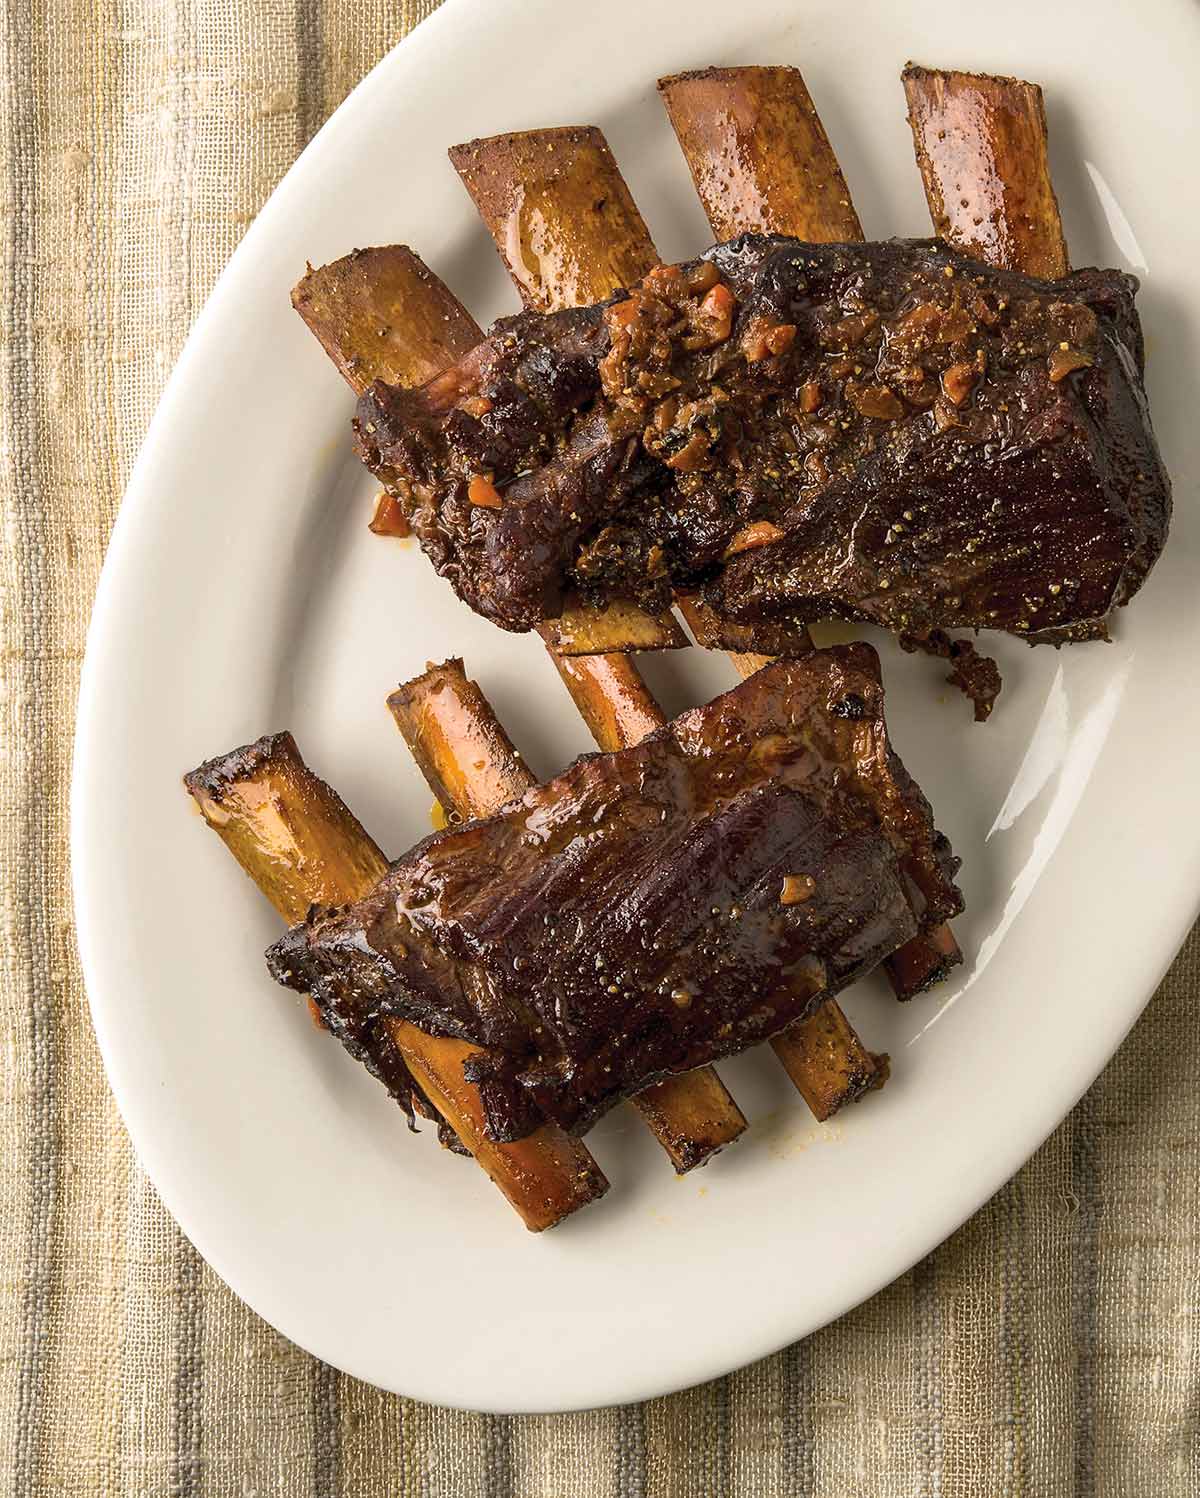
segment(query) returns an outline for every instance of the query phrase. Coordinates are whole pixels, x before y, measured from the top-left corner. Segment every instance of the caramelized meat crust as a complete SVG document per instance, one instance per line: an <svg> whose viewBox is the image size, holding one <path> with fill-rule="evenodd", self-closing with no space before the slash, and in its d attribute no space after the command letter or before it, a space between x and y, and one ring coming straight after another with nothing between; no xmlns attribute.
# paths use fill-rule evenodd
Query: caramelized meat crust
<svg viewBox="0 0 1200 1498"><path fill-rule="evenodd" d="M367 898L347 907L315 911L269 951L268 964L279 982L311 994L334 1033L364 1039L382 1016L403 1016L431 1034L457 1036L485 1049L471 1065L495 1139L519 1139L547 1119L581 1132L615 1103L659 1079L757 1044L810 1013L914 936L961 911L956 861L925 800L888 744L877 656L861 643L775 662L729 693L678 718L630 750L587 756L495 815L431 836L394 864Z"/></svg>
<svg viewBox="0 0 1200 1498"><path fill-rule="evenodd" d="M432 563L474 609L512 631L557 615L568 590L599 606L616 597L661 609L676 589L699 589L720 614L738 621L860 619L920 638L934 628L998 628L1035 641L1096 637L1110 611L1130 600L1158 555L1169 527L1170 488L1153 436L1142 384L1142 341L1130 275L1087 269L1051 282L984 266L931 239L823 246L776 236L745 235L684 265L656 267L639 286L599 306L504 319L468 358L418 391L374 384L361 399L356 424L360 455L400 501Z"/></svg>

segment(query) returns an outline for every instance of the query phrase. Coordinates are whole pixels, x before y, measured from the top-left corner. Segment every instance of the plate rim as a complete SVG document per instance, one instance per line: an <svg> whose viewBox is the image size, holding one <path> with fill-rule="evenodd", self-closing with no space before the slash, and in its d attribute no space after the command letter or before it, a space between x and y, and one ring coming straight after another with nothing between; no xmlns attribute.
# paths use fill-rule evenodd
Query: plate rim
<svg viewBox="0 0 1200 1498"><path fill-rule="evenodd" d="M167 1180L143 1161L140 1110L131 1091L114 1080L125 1072L113 1025L115 1009L103 1000L103 934L96 929L88 884L88 784L98 749L97 703L106 661L105 643L117 625L121 576L142 513L154 498L148 482L195 366L203 362L209 337L243 265L252 261L261 239L269 235L281 201L295 188L300 164L324 152L344 125L351 100L357 109L390 76L397 57L440 46L441 32L469 23L469 13L489 9L484 0L443 0L443 4L381 58L331 115L280 180L230 256L193 325L161 395L131 471L105 553L90 620L78 694L70 783L69 837L72 899L77 943L92 1022L109 1084L139 1160L171 1215L224 1282L269 1324L279 1326L279 1317L266 1315L235 1283L238 1276L219 1249L201 1246L210 1237L203 1224L195 1221L176 1180ZM1060 1096L1047 1107L1030 1110L1017 1147L1009 1144L1002 1167L983 1176L978 1190L941 1207L932 1228L912 1236L916 1244L883 1280L868 1272L848 1298L810 1325L776 1337L761 1334L736 1367L746 1366L839 1318L905 1272L977 1212L992 1195L1021 1168L1070 1113L1126 1037L1161 982L1200 913L1200 891L1172 906L1170 945L1145 984L1139 1001L1122 1010L1116 1024L1098 1024L1080 1074L1087 1073L1065 1107ZM658 1380L649 1372L625 1379L620 1390L609 1390L600 1404L584 1397L550 1405L517 1401L507 1405L448 1400L445 1381L423 1381L415 1371L404 1387L359 1373L378 1385L415 1398L486 1412L543 1413L594 1408L649 1398L706 1381L731 1370L727 1357L716 1355L685 1383ZM309 1353L342 1367L347 1365L294 1330L279 1328Z"/></svg>

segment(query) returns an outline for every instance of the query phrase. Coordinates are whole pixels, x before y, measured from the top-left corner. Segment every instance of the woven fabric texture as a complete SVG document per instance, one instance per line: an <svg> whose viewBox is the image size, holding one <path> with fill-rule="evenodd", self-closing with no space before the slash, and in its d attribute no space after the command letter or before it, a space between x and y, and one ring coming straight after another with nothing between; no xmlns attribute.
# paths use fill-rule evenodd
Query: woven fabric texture
<svg viewBox="0 0 1200 1498"><path fill-rule="evenodd" d="M972 1222L910 1274L834 1326L775 1357L706 1386L641 1406L561 1417L495 1418L443 1411L382 1394L314 1361L257 1320L209 1271L168 1218L131 1154L94 1043L74 945L67 868L67 790L75 700L89 609L124 483L166 377L222 263L307 138L373 63L432 7L417 0L6 0L1 21L3 269L0 281L3 545L0 555L3 680L0 714L0 1015L4 1047L0 1211L0 1479L13 1498L83 1495L362 1498L635 1498L790 1495L973 1498L1024 1495L1184 1498L1200 1490L1199 1036L1191 1013L1200 967L1195 934L1119 1056L1037 1157Z"/></svg>

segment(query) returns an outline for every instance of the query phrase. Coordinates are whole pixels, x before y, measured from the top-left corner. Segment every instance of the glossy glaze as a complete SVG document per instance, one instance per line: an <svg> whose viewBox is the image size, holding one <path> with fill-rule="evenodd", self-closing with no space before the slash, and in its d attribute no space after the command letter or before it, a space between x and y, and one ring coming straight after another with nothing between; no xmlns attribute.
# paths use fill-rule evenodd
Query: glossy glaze
<svg viewBox="0 0 1200 1498"><path fill-rule="evenodd" d="M665 719L634 662L624 655L587 655L566 658L551 648L550 655L567 690L593 738L601 750L612 751L635 744L664 725Z"/></svg>
<svg viewBox="0 0 1200 1498"><path fill-rule="evenodd" d="M377 377L408 385L433 377L481 334L454 295L410 250L394 248L355 254L309 274L293 296L295 304L353 389ZM532 780L488 703L456 661L430 670L389 697L389 706L436 797L435 810L455 820L491 812L529 787ZM680 1172L694 1168L741 1134L746 1122L719 1077L704 1070L648 1089L635 1103ZM653 616L624 601L601 611L566 607L547 634L561 651L584 653L617 644L621 649L682 647L687 641L669 609ZM380 499L395 511L385 526L379 523L382 505L371 528L384 533L409 532L402 511L386 490ZM612 203L636 244L639 230L627 207ZM619 656L613 676L636 677L636 668ZM627 254L617 262L622 271L638 263ZM603 168L605 148L590 157Z"/></svg>
<svg viewBox="0 0 1200 1498"><path fill-rule="evenodd" d="M490 815L507 803L521 797L536 781L476 683L466 676L461 658L452 658L401 685L387 697L387 705L424 778L440 804L449 809L457 820Z"/></svg>
<svg viewBox="0 0 1200 1498"><path fill-rule="evenodd" d="M466 676L460 659L430 667L389 697L390 708L429 787L450 809L455 822L492 815L530 790L535 782L481 690ZM695 1169L741 1135L747 1122L722 1081L710 1068L701 1068L647 1087L631 1100L680 1173ZM608 687L614 670L626 684L630 698L621 722L630 728L633 710L631 676L639 680L627 656L590 656L574 662L551 653L564 671L564 679ZM637 738L662 725L657 712Z"/></svg>
<svg viewBox="0 0 1200 1498"><path fill-rule="evenodd" d="M934 227L939 235L987 263L1051 279L1065 275L1070 267L1046 154L1046 118L1041 88L1034 84L1011 78L908 66L903 75L913 139Z"/></svg>
<svg viewBox="0 0 1200 1498"><path fill-rule="evenodd" d="M1054 283L989 269L930 240L819 246L747 235L686 266L655 271L626 302L507 322L452 375L411 394L377 384L359 406L359 449L378 477L405 497L422 546L471 606L508 629L527 629L555 612L568 585L598 602L615 593L659 607L676 587L704 584L707 600L737 620L852 617L917 635L939 626L1005 629L1032 639L1095 636L1109 611L1135 592L1164 541L1170 502L1141 387L1141 336L1129 277L1092 270ZM750 522L770 521L785 534L776 543L727 556L730 541ZM491 472L504 495L500 509L481 512L464 498L474 473ZM794 330L785 352L768 358L757 352L763 327ZM816 384L821 398L814 407L802 397ZM1063 377L1063 349L1076 367ZM716 289L728 300L714 317Z"/></svg>
<svg viewBox="0 0 1200 1498"><path fill-rule="evenodd" d="M568 599L563 604L562 612L542 625L540 631L548 646L567 657L592 656L607 650L626 654L640 650L681 649L688 645L687 639L670 609L666 608L650 612L625 599L615 599L601 610Z"/></svg>
<svg viewBox="0 0 1200 1498"><path fill-rule="evenodd" d="M451 160L501 251L526 306L543 311L589 303L607 296L614 288L639 279L657 261L657 252L600 130L587 126L516 133L476 140L450 149Z"/></svg>
<svg viewBox="0 0 1200 1498"><path fill-rule="evenodd" d="M790 67L708 68L661 79L658 86L716 239L722 242L744 232L787 234L810 241L830 240L853 241L863 233L837 160L800 72Z"/></svg>
<svg viewBox="0 0 1200 1498"><path fill-rule="evenodd" d="M306 766L290 734L273 735L205 763L184 780L208 822L285 920L317 904L338 904L363 898L387 868L384 856L338 795ZM431 1036L402 1018L325 1013L321 1017L351 1054L364 1063L409 1113L445 1120L450 1138L473 1154L533 1231L544 1230L605 1193L608 1183L582 1143L545 1124L520 1141L498 1144L484 1130L481 1098L463 1071L477 1049L459 1038Z"/></svg>
<svg viewBox="0 0 1200 1498"><path fill-rule="evenodd" d="M929 924L960 908L949 850L934 834L928 806L887 746L876 658L868 646L851 646L769 666L750 682L620 754L585 759L498 816L428 839L400 861L366 899L348 910L315 915L271 951L271 967L280 982L311 989L323 1011L358 1026L369 1016L393 1014L486 1048L472 1066L496 1137L519 1138L545 1118L578 1129L646 1083L750 1046L795 1022L915 934L913 899ZM779 895L787 874L810 875L811 898L788 905Z"/></svg>
<svg viewBox="0 0 1200 1498"><path fill-rule="evenodd" d="M573 255L591 267L590 294L595 299L619 290L621 279L609 248L613 241L626 247L622 261L652 265L660 258L615 161L598 131L591 134L604 145L580 164L562 131L549 130L493 139L486 148L491 190L472 195L519 289L526 291L526 262L514 263L512 221L495 218L490 205L505 196L524 202L525 182L518 174L531 150L543 160L563 152L580 167L574 174L542 175L538 180L538 207L542 236L558 234L571 241ZM597 744L609 750L634 744L664 720L636 665L628 657L599 654L621 638L626 647L656 648L684 643L670 610L634 619L632 604L618 600L600 610L565 603L561 615L538 626L561 677ZM832 999L819 1014L772 1041L786 1070L818 1117L826 1118L860 1094L867 1078L883 1079L883 1072ZM735 1123L727 1091L710 1069L700 1069L683 1078L665 1081L642 1093L635 1102L664 1142L681 1135L671 1118L685 1117L694 1136L696 1118L707 1116L725 1121L710 1137L723 1141ZM694 594L686 600L676 597L699 643L714 648L794 653L812 647L805 626L785 621L747 625L720 618ZM569 306L578 298L578 281L551 278L542 289L547 311ZM603 216L588 211L588 202L604 203ZM808 139L824 138L818 120ZM682 1158L694 1164L694 1146ZM525 151L512 150L512 140L522 142ZM844 204L838 222L846 223Z"/></svg>
<svg viewBox="0 0 1200 1498"><path fill-rule="evenodd" d="M415 552L363 533L375 488L345 465L345 406L282 293L303 262L402 235L455 280L482 319L508 310L491 246L441 153L446 141L535 120L601 120L665 242L686 254L703 230L651 81L654 74L734 56L801 59L838 143L853 144L857 206L877 233L918 228L921 197L897 74L903 56L977 61L1053 82L1052 116L1066 119L1055 172L1077 263L1122 264L1084 163L1098 163L1151 268L1143 299L1156 427L1182 486L1197 472L1195 212L1187 192L1198 56L1192 8L1110 10L1104 46L1079 53L1096 13L1080 3L991 7L843 6L577 7L450 0L351 99L273 197L200 325L120 511L84 671L72 849L78 931L95 1025L120 1111L155 1189L214 1272L282 1334L355 1377L434 1404L532 1412L636 1401L716 1377L808 1334L893 1280L998 1190L1092 1080L1134 1018L1196 914L1197 615L1191 604L1200 516L1181 502L1170 547L1109 646L1053 653L998 640L1008 695L985 731L929 691L940 667L887 650L890 728L968 861L963 943L990 960L961 1001L959 982L918 1005L891 1005L875 983L849 999L850 1014L896 1057L897 1082L826 1130L813 1126L766 1055L738 1058L730 1074L753 1125L739 1148L691 1184L675 1181L642 1131L616 1112L589 1138L614 1186L603 1206L538 1243L514 1229L508 1205L442 1156L429 1131L410 1141L394 1108L265 981L257 959L272 919L199 818L180 813L179 767L280 721L303 722L307 748L388 846L405 846L427 830L424 789L379 701L387 687L460 649L544 764L564 763L585 742L569 700L544 673L540 641L506 636L470 616ZM704 700L732 678L719 656L690 650L654 664L654 683L677 703ZM1061 754L1017 777L1044 703L1061 715ZM277 419L284 440L266 442L248 410ZM206 961L180 965L203 919ZM1006 828L983 840L1018 778Z"/></svg>

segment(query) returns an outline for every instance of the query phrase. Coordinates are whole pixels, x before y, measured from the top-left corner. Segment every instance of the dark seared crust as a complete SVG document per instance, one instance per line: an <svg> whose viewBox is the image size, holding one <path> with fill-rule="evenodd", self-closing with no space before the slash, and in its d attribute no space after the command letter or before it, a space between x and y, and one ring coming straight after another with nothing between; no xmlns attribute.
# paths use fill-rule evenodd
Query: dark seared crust
<svg viewBox="0 0 1200 1498"><path fill-rule="evenodd" d="M230 785L255 779L264 768L279 760L295 763L299 758L299 751L290 732L286 731L262 736L253 742L206 761L183 776L185 788L194 796L204 796L219 804Z"/></svg>
<svg viewBox="0 0 1200 1498"><path fill-rule="evenodd" d="M496 1139L522 1138L546 1118L580 1132L616 1102L666 1075L701 1066L766 1039L806 1015L913 937L960 912L956 858L934 827L928 804L887 743L877 656L868 645L854 645L775 662L733 691L679 718L632 749L584 757L495 816L432 836L396 863L372 893L352 907L314 912L269 951L268 962L278 981L313 994L336 1034L351 1033L387 1014L401 1015L430 1033L457 1036L484 1049L472 1068Z"/></svg>
<svg viewBox="0 0 1200 1498"><path fill-rule="evenodd" d="M699 595L690 595L683 603L685 616L698 645L703 648L738 653L758 653L771 656L803 654L812 649L813 643L805 624L781 618L745 622L733 620L712 610Z"/></svg>
<svg viewBox="0 0 1200 1498"><path fill-rule="evenodd" d="M587 307L549 315L529 313L497 323L492 339L447 375L416 392L375 383L360 401L355 426L360 454L387 487L401 494L414 533L435 567L476 610L505 628L529 629L561 613L565 599L581 580L565 575L562 560L573 556L588 536L596 533L613 512L614 496L633 496L658 467L631 439L615 442L602 409L586 414L598 390L597 366L608 345L599 311ZM469 445L471 472L502 472L508 476L501 509L486 509L470 502L468 481L461 478L426 498L409 487L405 475L426 470L430 429L410 422L412 411L426 405L435 429L444 427L450 441ZM655 585L636 588L636 601L651 612L670 607L671 589L665 576ZM471 388L486 389L492 410L477 419L455 403ZM531 472L533 459L554 454L554 465ZM604 597L622 597L619 588Z"/></svg>
<svg viewBox="0 0 1200 1498"><path fill-rule="evenodd" d="M1002 687L1000 671L994 659L979 653L972 641L952 639L944 630L935 629L922 636L902 634L899 638L900 647L911 653L919 652L950 661L953 667L946 680L960 690L973 704L975 721L982 722L989 718Z"/></svg>
<svg viewBox="0 0 1200 1498"><path fill-rule="evenodd" d="M1061 627L1027 632L1022 637L1029 645L1050 644L1057 647L1069 643L1082 643L1096 641L1110 642L1109 621L1104 617L1081 620Z"/></svg>
<svg viewBox="0 0 1200 1498"><path fill-rule="evenodd" d="M907 1001L937 986L963 961L963 955L948 926L928 933L926 940L907 944L888 959L889 980L896 998L902 1001Z"/></svg>
<svg viewBox="0 0 1200 1498"><path fill-rule="evenodd" d="M507 629L524 630L556 614L569 587L596 605L618 595L660 609L673 588L702 589L711 606L733 621L860 619L916 635L934 628L999 628L1036 642L1094 637L1140 586L1165 541L1171 498L1142 391L1142 337L1133 302L1137 281L1116 271L1084 270L1051 282L983 266L933 240L831 245L747 234L680 268L654 271L631 297L639 307L630 348L613 331L623 296L596 307L503 320L463 363L418 392L374 385L361 400L356 429L363 459L402 499L427 555L472 606ZM700 340L687 286L703 286L707 261L736 300L731 328ZM746 526L767 520L782 533L769 544L740 548ZM470 503L475 473L495 484L499 508ZM763 329L792 337L778 353L763 354Z"/></svg>
<svg viewBox="0 0 1200 1498"><path fill-rule="evenodd" d="M416 1131L415 1114L437 1121L439 1138L443 1144L460 1154L469 1153L458 1141L453 1129L441 1118L413 1075L386 1027L376 1023L355 1026L321 1006L313 997L320 1010L322 1022L342 1043L346 1050L380 1081L405 1113L411 1130Z"/></svg>

